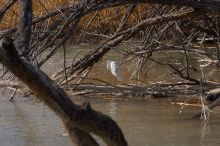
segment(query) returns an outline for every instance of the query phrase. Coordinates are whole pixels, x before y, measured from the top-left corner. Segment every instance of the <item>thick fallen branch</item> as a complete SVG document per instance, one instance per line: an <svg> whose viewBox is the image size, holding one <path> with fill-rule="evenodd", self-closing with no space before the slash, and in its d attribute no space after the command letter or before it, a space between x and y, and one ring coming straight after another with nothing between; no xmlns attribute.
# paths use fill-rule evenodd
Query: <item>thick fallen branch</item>
<svg viewBox="0 0 220 146"><path fill-rule="evenodd" d="M70 93L74 95L85 95L83 96L99 95L103 96L104 95L110 95L113 97L117 97L119 94L123 97L132 97L130 98L138 97L140 98L149 96L153 98L157 98L172 97L176 98L181 97L190 98L188 97L194 96L200 92L199 89L200 87L194 83L183 83L175 84L169 83L171 84L154 83L156 84L151 84L139 86L135 85L111 85L83 84L70 84L64 88L68 91L72 91Z"/></svg>
<svg viewBox="0 0 220 146"><path fill-rule="evenodd" d="M107 116L95 111L91 108L89 104L86 104L82 106L75 105L65 93L62 89L61 89L42 72L33 66L24 58L19 58L18 54L11 40L9 39L3 39L0 43L0 62L4 65L21 80L28 85L28 87L34 91L38 97L42 100L62 119L69 131L72 141L80 145L98 145L95 141L88 133L92 132L100 136L104 141L107 145L112 146L112 145L119 146L126 146L127 144L122 133L120 129L113 120Z"/></svg>

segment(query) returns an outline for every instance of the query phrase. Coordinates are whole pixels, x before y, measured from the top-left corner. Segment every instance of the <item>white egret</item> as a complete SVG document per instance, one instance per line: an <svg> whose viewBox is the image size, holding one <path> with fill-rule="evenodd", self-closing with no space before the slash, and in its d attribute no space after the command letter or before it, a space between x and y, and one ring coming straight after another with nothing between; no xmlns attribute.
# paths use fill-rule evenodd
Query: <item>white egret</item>
<svg viewBox="0 0 220 146"><path fill-rule="evenodd" d="M113 75L119 80L121 81L121 79L119 71L119 64L115 61L110 61L110 60L105 63L107 63L106 66L107 68L112 74Z"/></svg>

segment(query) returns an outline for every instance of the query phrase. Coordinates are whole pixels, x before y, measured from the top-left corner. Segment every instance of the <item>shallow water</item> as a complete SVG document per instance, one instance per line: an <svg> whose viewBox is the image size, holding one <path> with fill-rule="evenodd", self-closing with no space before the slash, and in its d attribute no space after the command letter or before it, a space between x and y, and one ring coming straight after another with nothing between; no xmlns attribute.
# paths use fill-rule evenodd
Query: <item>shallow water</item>
<svg viewBox="0 0 220 146"><path fill-rule="evenodd" d="M207 125L198 119L192 119L192 116L199 111L199 107L193 107L184 109L183 113L179 114L180 107L175 105L168 104L149 101L137 101L115 100L90 98L76 98L75 102L80 103L85 101L90 102L93 108L102 112L112 117L119 125L123 131L130 146L162 146L160 145L169 146L218 146L220 143L219 137L220 129L220 114L216 114L220 111L220 109L216 109ZM0 145L5 146L63 146L61 145L70 146L71 144L69 138L60 136L64 129L61 122L54 113L49 110L46 106L41 103L32 104L33 101L18 97L14 103L10 103L7 96L5 96L0 98Z"/></svg>
<svg viewBox="0 0 220 146"><path fill-rule="evenodd" d="M118 84L119 82L106 68L106 61L110 60L117 61L119 64L124 58L123 53L118 53L117 49L118 50L127 50L129 49L128 45L123 45L110 51L103 57L101 61L94 65L92 71L90 72L88 77L93 78L97 78L113 84ZM171 71L169 67L162 65L153 64L149 59L143 66L148 70L146 74L140 77L140 80L146 82L144 83L151 82L164 82L162 81L172 82L172 80L176 81L176 76L171 74ZM65 61L66 66L73 63L74 60L79 60L80 56L81 57L87 53L96 49L98 45L91 45L83 44L85 45L73 46L68 46L66 52L66 63ZM63 59L64 51L62 48L49 60L42 67L43 70L50 75L51 75L60 69L64 67L64 63ZM119 72L123 83L138 83L136 82L131 82L130 77L132 73L132 61L129 61L120 65ZM210 67L204 68L205 78L216 82L220 82L220 69L214 66L208 66ZM183 62L184 58L182 54L175 52L163 52L161 53L155 54L155 58L156 57L160 59L164 58L168 59L173 57L180 62ZM200 63L197 62L193 55L190 55L190 66L199 68ZM190 72L191 75L199 80L200 80L201 76L201 71Z"/></svg>
<svg viewBox="0 0 220 146"><path fill-rule="evenodd" d="M150 100L141 101L139 100L133 101L110 99L98 99L93 97L87 98L77 97L73 97L73 100L77 103L90 102L93 108L110 116L118 123L124 133L127 140L130 146L212 146L219 146L220 144L219 136L220 130L220 109L215 109L211 116L208 125L198 119L193 119L194 114L200 111L200 107L186 107L183 112L179 115L180 106L174 105L167 103L158 103L158 101ZM15 102L12 103L8 101L9 97L9 94L5 94L0 96L0 146L71 146L71 143L68 137L62 137L61 134L64 130L61 120L42 103L37 103L33 104L33 101L22 97L16 97ZM63 66L62 56L64 51L60 51L41 68L50 75ZM107 70L104 63L100 63L101 64L96 65L90 77L98 77L106 81L111 81L111 83L119 83ZM72 60L76 59L84 53L83 49L94 49L94 46L80 46L80 52L78 47L67 50L67 63L71 63ZM122 70L123 82L129 82L128 78L130 74L125 65L121 65ZM103 58L103 62L107 60L116 60L121 61L121 56L111 53ZM154 70L152 74L160 73L167 68L160 68L160 71ZM74 55L79 53L78 57L73 57ZM219 81L219 76L214 75L218 79ZM218 71L213 74L220 73Z"/></svg>

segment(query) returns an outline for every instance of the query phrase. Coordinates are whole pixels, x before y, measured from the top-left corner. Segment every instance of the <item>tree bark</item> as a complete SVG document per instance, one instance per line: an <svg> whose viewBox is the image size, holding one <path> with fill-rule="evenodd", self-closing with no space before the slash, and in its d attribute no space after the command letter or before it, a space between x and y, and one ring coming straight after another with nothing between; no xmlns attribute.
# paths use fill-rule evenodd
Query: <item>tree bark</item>
<svg viewBox="0 0 220 146"><path fill-rule="evenodd" d="M122 132L116 123L109 117L103 114L92 109L89 104L84 104L81 106L74 104L62 89L61 89L52 81L43 72L36 68L32 65L24 58L20 58L16 49L11 39L5 38L0 41L0 62L4 65L21 80L28 85L28 87L34 91L38 97L42 100L62 119L70 134L72 141L78 145L83 146L94 145L98 145L92 137L88 133L92 132L92 133L96 134L102 138L107 145L112 146L127 146L127 143Z"/></svg>
<svg viewBox="0 0 220 146"><path fill-rule="evenodd" d="M32 0L20 0L20 20L18 28L18 34L17 39L13 42L10 38L6 37L0 40L0 62L4 65L15 75L22 81L27 84L30 89L42 100L61 118L69 133L71 138L72 142L80 146L97 146L99 145L96 141L89 133L93 133L101 137L106 144L110 146L127 146L127 143L121 130L115 122L109 117L103 114L92 109L90 105L86 103L80 106L73 103L63 90L56 85L51 79L38 68L32 65L29 60L28 56L29 50L29 45L31 37L32 13Z"/></svg>
<svg viewBox="0 0 220 146"><path fill-rule="evenodd" d="M20 21L18 27L18 37L15 42L16 47L20 52L22 56L28 57L28 53L30 52L28 48L31 40L31 36L32 16L32 0L19 0L20 8Z"/></svg>

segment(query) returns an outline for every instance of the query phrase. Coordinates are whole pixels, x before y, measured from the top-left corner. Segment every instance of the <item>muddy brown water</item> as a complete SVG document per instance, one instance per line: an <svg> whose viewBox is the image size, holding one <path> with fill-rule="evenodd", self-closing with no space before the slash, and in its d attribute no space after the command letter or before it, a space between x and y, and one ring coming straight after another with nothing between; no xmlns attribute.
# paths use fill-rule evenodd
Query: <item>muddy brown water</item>
<svg viewBox="0 0 220 146"><path fill-rule="evenodd" d="M86 101L90 102L93 108L110 116L118 123L124 133L127 140L130 146L162 146L160 145L168 146L219 146L220 144L219 136L220 130L220 109L216 109L210 118L210 122L206 124L198 119L193 119L192 116L199 111L199 107L188 107L184 109L183 113L179 114L180 107L178 106L165 103L161 103L148 101L141 101L111 100L91 98L83 98L78 97L75 101L79 103ZM8 100L8 96L3 96L0 100L0 146L71 146L71 142L68 137L60 136L64 129L60 119L44 105L41 103L32 104L32 101L21 98L17 98L15 103L10 103Z"/></svg>
<svg viewBox="0 0 220 146"><path fill-rule="evenodd" d="M143 101L137 100L134 101L113 99L101 99L93 97L88 98L78 97L72 97L75 103L90 102L93 108L110 116L118 123L124 133L127 140L130 146L209 146L219 146L220 144L219 136L220 130L220 108L216 108L212 114L208 123L206 124L202 121L198 119L193 119L194 114L201 110L199 107L186 107L180 115L179 112L181 107L179 106L152 100L147 100ZM70 138L61 136L61 134L64 130L61 120L49 109L43 103L37 103L33 104L33 101L22 97L16 97L16 101L12 103L8 101L10 94L6 92L6 94L0 96L0 146L72 146ZM50 60L42 69L49 74L53 74L57 69L62 67L63 63L61 59L63 52L61 51ZM104 63L98 66L95 66L95 71L90 77L101 76L101 78L114 83L119 83L106 69ZM110 58L113 60L119 60L120 57L113 53L104 59L104 62ZM126 78L130 75L126 72L127 68L124 66L121 67L125 70L122 73L125 82L129 82ZM73 58L71 51L68 54L67 58L70 63ZM87 49L91 47L86 45L81 48ZM77 53L77 48L75 50Z"/></svg>

